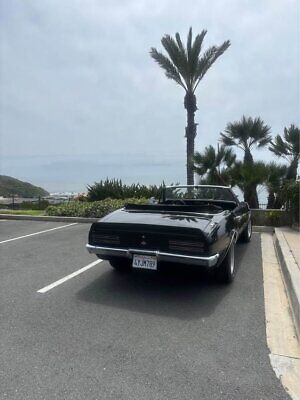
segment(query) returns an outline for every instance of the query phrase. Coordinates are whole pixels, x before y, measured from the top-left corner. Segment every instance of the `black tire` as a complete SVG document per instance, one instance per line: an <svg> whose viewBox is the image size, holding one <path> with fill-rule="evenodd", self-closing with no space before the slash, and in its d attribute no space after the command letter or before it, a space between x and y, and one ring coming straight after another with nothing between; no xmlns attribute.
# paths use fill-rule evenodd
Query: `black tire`
<svg viewBox="0 0 300 400"><path fill-rule="evenodd" d="M247 225L241 234L239 240L244 243L247 243L251 241L252 231L252 222L250 218L249 221Z"/></svg>
<svg viewBox="0 0 300 400"><path fill-rule="evenodd" d="M226 284L230 284L234 279L236 273L235 254L235 241L234 239L224 259L221 264L217 267L216 274L217 280L221 283Z"/></svg>
<svg viewBox="0 0 300 400"><path fill-rule="evenodd" d="M130 270L130 265L131 265L129 260L125 260L121 258L117 258L109 260L110 265L117 271L120 272L126 272Z"/></svg>

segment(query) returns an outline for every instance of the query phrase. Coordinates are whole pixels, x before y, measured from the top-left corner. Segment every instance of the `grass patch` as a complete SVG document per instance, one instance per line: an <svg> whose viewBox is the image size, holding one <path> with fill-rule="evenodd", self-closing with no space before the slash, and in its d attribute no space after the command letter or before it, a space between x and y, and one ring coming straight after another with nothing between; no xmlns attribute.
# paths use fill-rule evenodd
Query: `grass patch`
<svg viewBox="0 0 300 400"><path fill-rule="evenodd" d="M15 215L26 215L37 216L41 216L45 215L45 211L43 210L10 210L4 209L6 210L0 210L0 214Z"/></svg>

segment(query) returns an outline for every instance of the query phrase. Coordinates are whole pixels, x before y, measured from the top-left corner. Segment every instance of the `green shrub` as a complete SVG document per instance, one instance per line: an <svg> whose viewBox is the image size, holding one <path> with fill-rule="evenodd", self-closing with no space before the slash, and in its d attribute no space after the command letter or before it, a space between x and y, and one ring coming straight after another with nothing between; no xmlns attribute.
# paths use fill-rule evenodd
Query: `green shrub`
<svg viewBox="0 0 300 400"><path fill-rule="evenodd" d="M291 213L294 221L295 222L299 223L299 197L300 183L299 181L287 180L283 185L279 194L281 202L286 204L287 208Z"/></svg>
<svg viewBox="0 0 300 400"><path fill-rule="evenodd" d="M273 210L275 211L271 211L267 214L267 218L266 225L271 226L272 226L276 227L281 225L281 220L282 216L280 212L281 211Z"/></svg>
<svg viewBox="0 0 300 400"><path fill-rule="evenodd" d="M291 224L291 218L289 212L285 210L267 210L255 209L257 210L252 210L251 215L252 213L252 221L253 225L262 226L271 226L275 227L282 226L287 226Z"/></svg>
<svg viewBox="0 0 300 400"><path fill-rule="evenodd" d="M111 179L113 180L106 179L105 181L96 182L93 186L88 186L88 194L87 196L89 201L96 201L103 200L107 198L116 199L139 198L148 198L153 197L158 198L160 197L160 193L164 184L160 186L152 185L148 186L144 185L136 184L129 185L123 184L121 180Z"/></svg>
<svg viewBox="0 0 300 400"><path fill-rule="evenodd" d="M135 199L137 198L131 198L127 199L106 199L101 201L87 202L83 202L77 201L65 203L57 206L49 206L46 210L46 215L53 216L59 216L82 217L101 218L106 215L113 211L123 207L127 203L133 203L140 204L147 203L147 199L143 198Z"/></svg>

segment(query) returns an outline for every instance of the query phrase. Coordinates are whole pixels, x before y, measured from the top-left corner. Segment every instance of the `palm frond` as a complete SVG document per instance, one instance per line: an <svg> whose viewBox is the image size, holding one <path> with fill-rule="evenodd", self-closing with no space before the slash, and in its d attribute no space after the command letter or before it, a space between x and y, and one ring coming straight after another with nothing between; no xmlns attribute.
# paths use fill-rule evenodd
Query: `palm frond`
<svg viewBox="0 0 300 400"><path fill-rule="evenodd" d="M208 70L219 57L228 49L230 45L230 41L225 41L222 45L218 46L213 46L206 50L202 57L199 60L197 65L197 69L195 79L194 91L195 91L199 83L202 79Z"/></svg>
<svg viewBox="0 0 300 400"><path fill-rule="evenodd" d="M192 77L192 82L193 86L194 86L197 80L197 74L198 62L204 38L207 32L206 30L202 30L202 32L196 36L194 42L191 46L187 53L188 57L189 68L191 77Z"/></svg>
<svg viewBox="0 0 300 400"><path fill-rule="evenodd" d="M175 36L177 43L178 46L182 54L183 55L184 55L186 59L187 57L187 55L186 50L183 44L182 43L179 33L177 32L175 35Z"/></svg>
<svg viewBox="0 0 300 400"><path fill-rule="evenodd" d="M230 175L232 180L232 184L239 187L244 193L248 188L262 184L267 180L268 172L266 166L263 162L256 162L252 165L245 164L239 161L238 160L230 171Z"/></svg>
<svg viewBox="0 0 300 400"><path fill-rule="evenodd" d="M192 27L190 27L187 39L187 52L188 58L190 61L190 57L192 46Z"/></svg>
<svg viewBox="0 0 300 400"><path fill-rule="evenodd" d="M229 147L230 146L238 146L238 145L234 138L230 137L230 136L223 133L220 133L221 137L221 141L224 145Z"/></svg>
<svg viewBox="0 0 300 400"><path fill-rule="evenodd" d="M185 82L185 83L189 90L189 80L186 54L182 53L176 41L169 35L165 35L162 39L161 42L163 46L168 54L171 60L176 67L182 78Z"/></svg>
<svg viewBox="0 0 300 400"><path fill-rule="evenodd" d="M150 53L151 57L160 65L161 69L162 67L165 71L165 73L168 78L173 80L181 86L186 90L187 90L186 86L185 86L177 69L168 58L154 48L151 48Z"/></svg>
<svg viewBox="0 0 300 400"><path fill-rule="evenodd" d="M225 129L225 133L221 133L221 139L222 143L226 146L236 146L240 148L245 151L249 152L253 146L260 148L265 146L271 141L270 128L269 126L265 124L263 120L259 118L255 118L247 117L243 116L240 121L235 121L231 123L228 123Z"/></svg>
<svg viewBox="0 0 300 400"><path fill-rule="evenodd" d="M197 174L201 176L201 180L205 179L205 180L211 184L230 184L230 177L229 170L235 160L235 155L231 149L226 149L225 146L221 146L221 148L216 151L212 145L205 147L203 153L196 152L194 158L194 169Z"/></svg>
<svg viewBox="0 0 300 400"><path fill-rule="evenodd" d="M289 145L290 152L294 154L292 155L296 155L299 154L300 140L300 129L293 124L290 124L292 125L288 128L285 128L284 131L284 135L286 143Z"/></svg>
<svg viewBox="0 0 300 400"><path fill-rule="evenodd" d="M269 150L278 156L288 156L289 154L289 152L286 143L285 143L280 135L277 135L274 140L275 141L271 141L270 145Z"/></svg>
<svg viewBox="0 0 300 400"><path fill-rule="evenodd" d="M258 148L263 147L264 147L271 142L271 137L269 136L267 137L266 137L262 139L261 139L257 142L257 146Z"/></svg>
<svg viewBox="0 0 300 400"><path fill-rule="evenodd" d="M188 34L186 48L183 44L179 33L176 33L174 38L167 34L162 37L161 42L168 56L169 60L172 65L172 71L175 67L177 73L175 74L174 71L169 72L171 66L165 66L165 61L157 60L157 50L151 49L150 54L165 70L168 70L167 76L179 83L179 80L177 74L178 73L180 77L181 83L184 83L185 89L193 93L194 93L200 81L211 66L216 60L230 45L229 41L224 42L221 46L214 46L209 49L201 56L202 44L207 31L204 30L193 39L193 35L192 28L190 28Z"/></svg>
<svg viewBox="0 0 300 400"><path fill-rule="evenodd" d="M236 155L231 148L227 149L226 149L224 145L224 152L223 159L226 165L230 168L234 163L236 159Z"/></svg>
<svg viewBox="0 0 300 400"><path fill-rule="evenodd" d="M271 163L266 164L267 172L267 177L266 182L265 182L268 189L271 190L276 193L278 192L283 182L286 177L287 171L288 170L287 166L282 164L278 164L274 162L269 162Z"/></svg>

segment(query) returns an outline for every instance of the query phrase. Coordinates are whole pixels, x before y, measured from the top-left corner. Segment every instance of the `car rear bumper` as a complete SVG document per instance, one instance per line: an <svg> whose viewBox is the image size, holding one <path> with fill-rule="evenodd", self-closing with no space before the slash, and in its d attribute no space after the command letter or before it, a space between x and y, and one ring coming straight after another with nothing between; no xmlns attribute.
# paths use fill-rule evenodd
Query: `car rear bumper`
<svg viewBox="0 0 300 400"><path fill-rule="evenodd" d="M115 248L96 246L91 245L87 243L86 247L89 253L96 254L101 257L105 258L114 257L120 257L132 259L133 254L140 254L152 256L156 256L158 261L189 264L192 265L196 265L208 267L212 267L216 265L218 261L220 256L218 253L207 257L197 256L193 256L171 253L162 252L158 251L137 249L129 249Z"/></svg>

